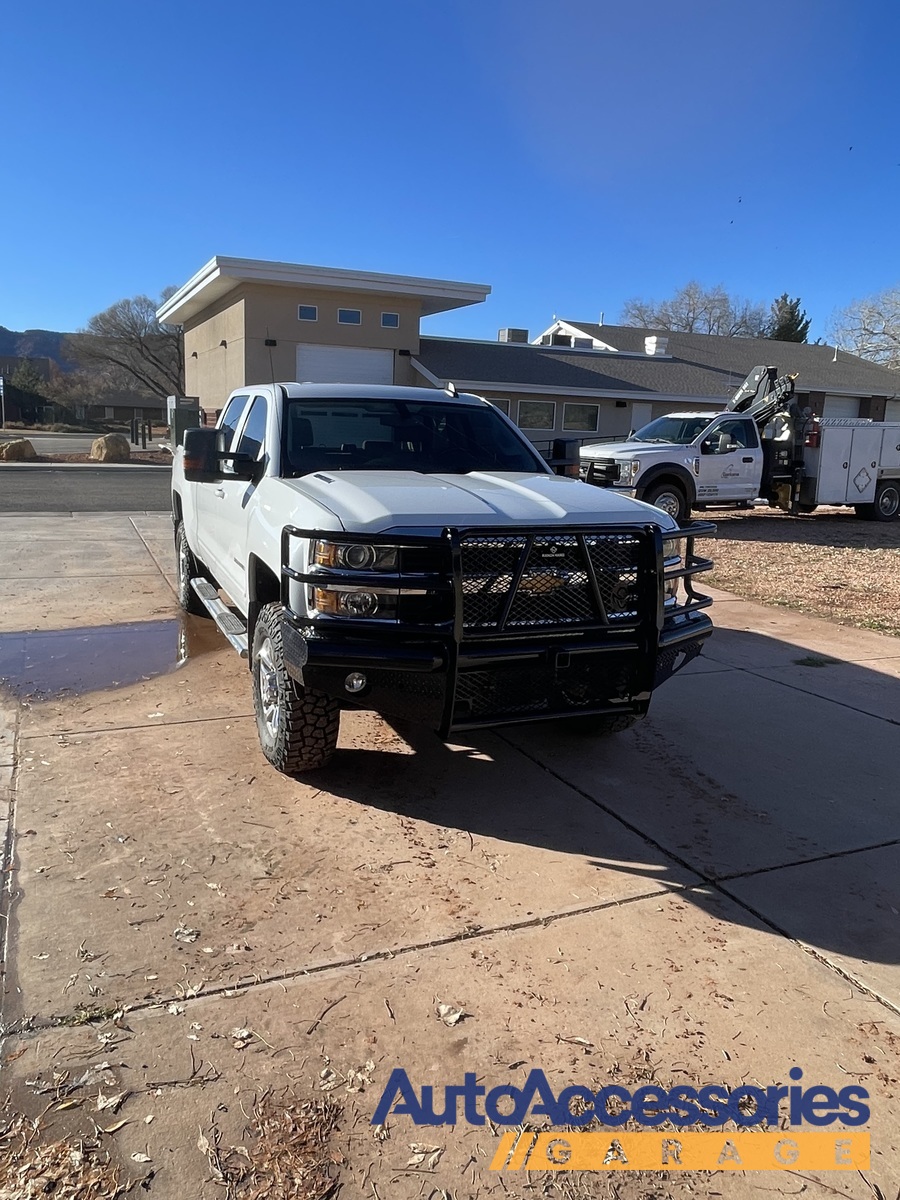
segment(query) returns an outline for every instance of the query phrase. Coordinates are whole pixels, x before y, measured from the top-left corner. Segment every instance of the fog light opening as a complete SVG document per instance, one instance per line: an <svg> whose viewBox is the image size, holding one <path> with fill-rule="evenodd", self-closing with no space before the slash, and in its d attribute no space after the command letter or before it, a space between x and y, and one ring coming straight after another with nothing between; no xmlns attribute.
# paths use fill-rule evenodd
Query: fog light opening
<svg viewBox="0 0 900 1200"><path fill-rule="evenodd" d="M364 673L358 672L352 672L345 678L345 688L348 693L357 694L363 691L367 685L367 679Z"/></svg>

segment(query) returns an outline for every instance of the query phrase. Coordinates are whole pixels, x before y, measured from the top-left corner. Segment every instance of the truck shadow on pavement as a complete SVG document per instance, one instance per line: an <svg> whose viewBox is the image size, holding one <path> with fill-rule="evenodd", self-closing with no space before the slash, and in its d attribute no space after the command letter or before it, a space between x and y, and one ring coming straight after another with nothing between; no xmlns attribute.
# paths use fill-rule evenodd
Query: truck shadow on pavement
<svg viewBox="0 0 900 1200"><path fill-rule="evenodd" d="M673 680L654 699L649 718L627 733L597 741L565 730L560 723L517 726L466 736L461 745L444 745L431 732L396 722L392 726L406 744L406 753L344 748L320 779L328 791L367 806L506 843L522 843L588 862L603 872L645 879L647 888L680 889L684 899L722 919L768 928L809 944L825 955L884 964L900 964L900 795L896 789L900 679L757 634L720 630L714 641L720 660L708 660ZM546 872L566 872L564 857L547 860ZM598 892L616 902L617 885L605 881ZM746 668L745 660L769 665Z"/></svg>

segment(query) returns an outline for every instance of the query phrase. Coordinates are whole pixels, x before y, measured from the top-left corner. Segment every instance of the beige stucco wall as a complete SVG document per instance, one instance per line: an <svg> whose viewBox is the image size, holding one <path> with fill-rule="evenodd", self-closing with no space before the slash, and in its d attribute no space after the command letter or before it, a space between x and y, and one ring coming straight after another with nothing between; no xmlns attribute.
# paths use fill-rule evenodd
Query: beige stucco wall
<svg viewBox="0 0 900 1200"><path fill-rule="evenodd" d="M275 379L294 380L297 374L297 346L304 343L397 350L405 349L414 354L418 352L420 307L418 300L387 295L259 284L249 284L244 287L247 382ZM337 318L338 308L360 309L363 322L359 325L339 324ZM298 308L300 304L317 306L319 318L313 322L298 320ZM386 329L381 326L381 312L396 312L399 316L399 329ZM276 347L265 347L266 338L276 340Z"/></svg>
<svg viewBox="0 0 900 1200"><path fill-rule="evenodd" d="M379 294L265 284L244 284L229 293L198 316L185 323L186 393L199 396L203 408L219 408L230 391L248 384L297 378L297 346L305 343L395 350L395 383L416 384L425 382L410 368L408 357L397 354L400 349L418 354L420 305L419 299ZM363 315L361 325L338 324L337 308L359 309ZM319 319L313 323L298 320L298 305L316 305ZM381 312L395 312L400 316L398 329L382 328ZM265 346L266 339L275 340L276 346Z"/></svg>
<svg viewBox="0 0 900 1200"><path fill-rule="evenodd" d="M187 395L200 397L200 406L211 410L220 409L229 393L245 383L244 299L231 293L204 313L201 318L185 323L184 330L185 358L185 390Z"/></svg>

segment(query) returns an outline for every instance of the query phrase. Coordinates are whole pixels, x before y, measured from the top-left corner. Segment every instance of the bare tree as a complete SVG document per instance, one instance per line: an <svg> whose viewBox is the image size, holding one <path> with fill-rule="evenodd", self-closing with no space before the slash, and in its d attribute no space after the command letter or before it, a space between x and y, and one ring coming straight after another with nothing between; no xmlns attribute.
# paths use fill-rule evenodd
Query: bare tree
<svg viewBox="0 0 900 1200"><path fill-rule="evenodd" d="M900 368L900 286L883 291L871 297L852 303L832 316L828 333L834 345L859 356L890 368Z"/></svg>
<svg viewBox="0 0 900 1200"><path fill-rule="evenodd" d="M696 281L690 281L670 298L659 302L634 298L627 300L623 306L621 318L623 324L645 328L736 337L756 337L765 336L769 318L764 305L758 304L729 295L721 284L707 289Z"/></svg>
<svg viewBox="0 0 900 1200"><path fill-rule="evenodd" d="M156 308L176 290L169 287L158 302L142 295L120 301L90 319L85 329L67 339L66 349L80 366L90 369L111 367L129 377L144 392L157 398L183 393L184 365L183 339L180 327L160 324L156 317Z"/></svg>
<svg viewBox="0 0 900 1200"><path fill-rule="evenodd" d="M96 405L110 406L147 404L149 398L147 389L136 382L133 376L116 366L107 364L69 371L54 370L49 381L45 386L45 396L57 406L73 413L79 408ZM154 396L153 404L158 406L158 401Z"/></svg>

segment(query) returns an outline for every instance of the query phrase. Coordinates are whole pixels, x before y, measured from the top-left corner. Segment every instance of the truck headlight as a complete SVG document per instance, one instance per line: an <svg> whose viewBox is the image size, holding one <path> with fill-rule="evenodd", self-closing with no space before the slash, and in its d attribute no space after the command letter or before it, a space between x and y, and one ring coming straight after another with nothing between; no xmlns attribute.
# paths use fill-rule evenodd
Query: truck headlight
<svg viewBox="0 0 900 1200"><path fill-rule="evenodd" d="M332 585L328 588L314 588L314 607L318 613L341 617L392 620L396 620L399 591L391 591L350 587L339 587Z"/></svg>
<svg viewBox="0 0 900 1200"><path fill-rule="evenodd" d="M679 572L684 565L684 556L686 549L687 539L682 537L664 539L663 579L662 583L664 604L664 608L672 608L677 606L682 576L673 572Z"/></svg>
<svg viewBox="0 0 900 1200"><path fill-rule="evenodd" d="M616 463L619 468L619 483L628 485L638 476L640 469L640 462L636 459L621 460L617 459Z"/></svg>
<svg viewBox="0 0 900 1200"><path fill-rule="evenodd" d="M324 540L316 540L314 548L313 560L317 566L355 570L394 571L398 570L399 548L395 546L364 543L337 543Z"/></svg>

